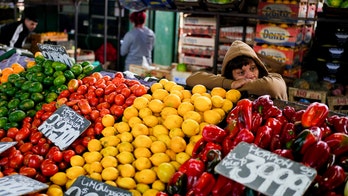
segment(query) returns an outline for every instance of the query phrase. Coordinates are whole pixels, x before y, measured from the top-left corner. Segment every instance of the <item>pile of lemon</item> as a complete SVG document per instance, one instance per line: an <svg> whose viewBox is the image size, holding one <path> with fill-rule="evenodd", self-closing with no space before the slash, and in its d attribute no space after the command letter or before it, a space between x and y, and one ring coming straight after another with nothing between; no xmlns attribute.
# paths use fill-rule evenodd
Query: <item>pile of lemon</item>
<svg viewBox="0 0 348 196"><path fill-rule="evenodd" d="M99 139L93 139L88 144L88 151L81 156L77 154L70 159L71 167L64 172L59 172L50 178L54 184L49 187L48 193L55 194L62 192L62 187L68 189L78 176L83 175L129 191L134 195L156 195L157 192L165 190L166 184L182 163L191 157L194 145L201 137L202 128L208 124L219 124L241 96L240 92L236 90L227 91L222 88L215 88L208 92L204 85L195 85L190 92L182 86L166 79L162 79L151 86L151 94L146 94L135 99L133 105L126 108L123 114L122 121L118 122L110 115L106 115L102 118L102 122L105 127L102 132L103 137Z"/></svg>

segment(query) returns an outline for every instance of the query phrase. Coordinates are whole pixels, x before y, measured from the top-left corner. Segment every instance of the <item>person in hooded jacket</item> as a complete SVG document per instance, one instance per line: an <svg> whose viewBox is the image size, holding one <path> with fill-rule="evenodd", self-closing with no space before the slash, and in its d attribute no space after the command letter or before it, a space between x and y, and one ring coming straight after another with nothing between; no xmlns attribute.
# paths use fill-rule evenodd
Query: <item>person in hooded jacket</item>
<svg viewBox="0 0 348 196"><path fill-rule="evenodd" d="M275 99L288 100L286 83L281 75L277 73L269 73L265 65L253 49L247 44L241 41L237 40L232 43L232 44L225 56L222 64L221 75L216 75L211 73L200 71L192 73L186 80L186 86L192 87L198 84L201 84L205 86L209 89L213 89L215 87L221 87L227 90L230 89L235 89L247 92L247 94L259 96L268 94Z"/></svg>
<svg viewBox="0 0 348 196"><path fill-rule="evenodd" d="M38 18L36 14L36 11L32 8L25 8L23 16L21 20L11 23L5 25L0 28L0 43L4 44L10 47L22 48L24 45L28 36L34 31L38 24Z"/></svg>
<svg viewBox="0 0 348 196"><path fill-rule="evenodd" d="M143 55L146 59L148 64L151 65L152 63L152 51L154 47L155 41L155 35L152 30L145 26L146 14L144 10L143 11L133 12L130 15L130 21L134 24L134 28L125 34L121 46L120 50L120 54L123 56L127 55L125 61L125 71L129 70L129 65L131 64L140 65L141 67L143 60Z"/></svg>

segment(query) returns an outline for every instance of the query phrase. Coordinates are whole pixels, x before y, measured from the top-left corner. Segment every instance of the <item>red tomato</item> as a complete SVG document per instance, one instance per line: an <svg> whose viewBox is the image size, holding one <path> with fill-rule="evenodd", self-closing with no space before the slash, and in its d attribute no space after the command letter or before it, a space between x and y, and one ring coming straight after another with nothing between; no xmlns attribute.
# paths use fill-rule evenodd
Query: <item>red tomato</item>
<svg viewBox="0 0 348 196"><path fill-rule="evenodd" d="M55 109L57 109L55 104L56 104L54 100L53 102L49 103L44 103L42 106L42 110L44 110L46 112L53 112L57 110Z"/></svg>
<svg viewBox="0 0 348 196"><path fill-rule="evenodd" d="M124 83L122 83L118 85L116 89L117 94L118 93L122 93L121 92L123 88L128 88L128 86Z"/></svg>
<svg viewBox="0 0 348 196"><path fill-rule="evenodd" d="M67 103L68 102L68 98L64 97L62 98L58 98L56 103L56 107L58 108Z"/></svg>
<svg viewBox="0 0 348 196"><path fill-rule="evenodd" d="M80 144L76 146L75 145L74 149L77 155L78 154L80 155L86 151L87 147L83 146L85 145Z"/></svg>
<svg viewBox="0 0 348 196"><path fill-rule="evenodd" d="M21 167L19 171L19 174L29 177L33 178L37 173L35 168L27 167L23 166L25 167Z"/></svg>
<svg viewBox="0 0 348 196"><path fill-rule="evenodd" d="M90 128L87 128L86 132L85 130L83 134L87 136L94 136L95 135L93 127L88 127Z"/></svg>
<svg viewBox="0 0 348 196"><path fill-rule="evenodd" d="M22 122L25 123L31 123L33 119L31 119L33 118L28 116L24 118Z"/></svg>
<svg viewBox="0 0 348 196"><path fill-rule="evenodd" d="M94 91L88 91L86 95L85 96L87 99L88 100L92 98L95 98L96 96L96 95Z"/></svg>
<svg viewBox="0 0 348 196"><path fill-rule="evenodd" d="M119 71L115 73L114 78L124 78L124 76L123 72L119 72Z"/></svg>
<svg viewBox="0 0 348 196"><path fill-rule="evenodd" d="M23 153L25 153L29 151L33 148L33 144L31 142L27 142L23 144L19 147L19 150Z"/></svg>
<svg viewBox="0 0 348 196"><path fill-rule="evenodd" d="M9 158L9 167L14 168L16 169L21 167L23 163L24 159L23 153L22 155L19 151L19 153L16 153L16 155Z"/></svg>
<svg viewBox="0 0 348 196"><path fill-rule="evenodd" d="M44 113L41 117L41 121L45 121L46 120L55 112L53 111L48 111Z"/></svg>
<svg viewBox="0 0 348 196"><path fill-rule="evenodd" d="M120 106L124 104L125 103L125 99L124 95L120 94L118 94L116 95L114 100L115 104Z"/></svg>
<svg viewBox="0 0 348 196"><path fill-rule="evenodd" d="M133 104L134 100L136 97L136 96L132 94L133 95L131 95L126 99L125 103L127 106L131 106Z"/></svg>
<svg viewBox="0 0 348 196"><path fill-rule="evenodd" d="M15 127L12 127L8 129L7 132L7 137L9 137L13 139L15 139L16 134L19 132L19 129Z"/></svg>
<svg viewBox="0 0 348 196"><path fill-rule="evenodd" d="M95 109L93 110L92 110L90 114L91 120L95 121L95 119L97 119L100 115L99 116L99 111Z"/></svg>
<svg viewBox="0 0 348 196"><path fill-rule="evenodd" d="M67 87L68 85L68 90L71 92L75 92L77 89L79 85L79 81L76 79L72 79L68 82Z"/></svg>
<svg viewBox="0 0 348 196"><path fill-rule="evenodd" d="M99 87L99 89L98 87L95 91L95 95L98 97L100 97L104 95L104 89Z"/></svg>
<svg viewBox="0 0 348 196"><path fill-rule="evenodd" d="M116 115L114 116L119 117L123 115L124 109L122 105L114 105L110 107L110 110L111 114Z"/></svg>
<svg viewBox="0 0 348 196"><path fill-rule="evenodd" d="M45 183L49 181L49 179L45 176L39 172L38 172L36 176L35 175L34 179L40 182Z"/></svg>
<svg viewBox="0 0 348 196"><path fill-rule="evenodd" d="M95 86L88 86L87 94L89 92L94 92L95 91L97 87Z"/></svg>
<svg viewBox="0 0 348 196"><path fill-rule="evenodd" d="M58 166L61 171L65 171L69 166L69 163L68 163L64 161L61 162L60 163L59 161Z"/></svg>
<svg viewBox="0 0 348 196"><path fill-rule="evenodd" d="M10 137L6 137L8 136L4 137L0 140L2 142L10 142L14 141L14 139Z"/></svg>
<svg viewBox="0 0 348 196"><path fill-rule="evenodd" d="M111 92L111 93L104 96L106 102L111 103L109 104L113 104L115 100L115 97L117 93L115 91Z"/></svg>
<svg viewBox="0 0 348 196"><path fill-rule="evenodd" d="M17 173L15 169L16 168L7 168L2 171L5 176L8 176L13 174L17 174Z"/></svg>
<svg viewBox="0 0 348 196"><path fill-rule="evenodd" d="M112 79L111 76L107 75L104 75L103 78L106 82L109 81L113 80Z"/></svg>
<svg viewBox="0 0 348 196"><path fill-rule="evenodd" d="M88 103L89 102L91 106L97 106L99 103L99 99L95 97L94 97L90 99L88 99Z"/></svg>
<svg viewBox="0 0 348 196"><path fill-rule="evenodd" d="M112 79L112 83L116 85L117 87L121 84L124 83L125 79L123 78L116 77Z"/></svg>
<svg viewBox="0 0 348 196"><path fill-rule="evenodd" d="M56 146L52 146L48 151L45 157L47 159L53 160L53 154L55 151L59 151L59 148Z"/></svg>
<svg viewBox="0 0 348 196"><path fill-rule="evenodd" d="M91 106L90 106L88 101L85 99L81 99L78 103L79 109L80 109L82 114L89 114L92 110Z"/></svg>
<svg viewBox="0 0 348 196"><path fill-rule="evenodd" d="M125 81L125 84L129 87L130 87L136 84L141 84L138 80L128 79Z"/></svg>
<svg viewBox="0 0 348 196"><path fill-rule="evenodd" d="M55 151L53 153L53 160L56 162L61 162L63 159L63 153L59 150Z"/></svg>
<svg viewBox="0 0 348 196"><path fill-rule="evenodd" d="M67 89L66 89L62 91L61 91L58 97L58 99L62 98L66 98L69 97L71 92Z"/></svg>
<svg viewBox="0 0 348 196"><path fill-rule="evenodd" d="M81 144L85 146L86 148L88 146L88 142L94 138L94 137L89 136L85 136L85 138L84 136L81 142Z"/></svg>
<svg viewBox="0 0 348 196"><path fill-rule="evenodd" d="M106 81L102 78L99 79L98 78L94 86L96 86L98 88L106 84Z"/></svg>
<svg viewBox="0 0 348 196"><path fill-rule="evenodd" d="M85 95L86 94L88 89L87 85L83 84L84 85L80 85L77 89L77 91L76 91L78 95Z"/></svg>
<svg viewBox="0 0 348 196"><path fill-rule="evenodd" d="M77 104L79 100L77 99L71 100L71 99L65 103L67 106L71 107Z"/></svg>
<svg viewBox="0 0 348 196"><path fill-rule="evenodd" d="M15 137L15 140L18 141L27 139L30 135L31 132L30 132L29 128L25 127L22 127L17 133Z"/></svg>
<svg viewBox="0 0 348 196"><path fill-rule="evenodd" d="M52 163L48 163L46 164L42 164L41 169L41 171L43 175L48 177L52 176L58 172L59 170L58 166L56 164Z"/></svg>
<svg viewBox="0 0 348 196"><path fill-rule="evenodd" d="M99 110L100 114L100 117L102 117L106 115L106 114L110 114L111 113L109 109L105 108L102 108L104 109Z"/></svg>
<svg viewBox="0 0 348 196"><path fill-rule="evenodd" d="M104 128L103 124L100 122L96 122L94 126L94 131L96 135L102 134L101 133Z"/></svg>
<svg viewBox="0 0 348 196"><path fill-rule="evenodd" d="M63 153L63 160L68 163L70 162L71 157L75 155L76 154L74 150L68 149L69 150L64 150Z"/></svg>
<svg viewBox="0 0 348 196"><path fill-rule="evenodd" d="M34 154L29 157L27 166L30 167L35 168L37 168L35 169L40 168L42 161L43 163L44 158L41 156L37 154Z"/></svg>
<svg viewBox="0 0 348 196"><path fill-rule="evenodd" d="M37 131L37 132L32 133L30 137L30 142L33 144L37 144L39 141L43 136L42 132Z"/></svg>
<svg viewBox="0 0 348 196"><path fill-rule="evenodd" d="M116 91L116 85L112 83L108 85L107 85L104 91L105 95L107 95L111 93L112 92Z"/></svg>
<svg viewBox="0 0 348 196"><path fill-rule="evenodd" d="M97 80L95 77L89 76L87 76L83 78L82 81L83 83L89 86L93 86Z"/></svg>
<svg viewBox="0 0 348 196"><path fill-rule="evenodd" d="M128 88L123 88L120 93L123 95L124 95L125 98L128 98L130 96L131 92L132 91Z"/></svg>
<svg viewBox="0 0 348 196"><path fill-rule="evenodd" d="M49 151L50 147L51 146L47 143L44 144L40 146L39 147L39 155L45 156Z"/></svg>
<svg viewBox="0 0 348 196"><path fill-rule="evenodd" d="M4 129L0 129L0 139L1 139L6 136L6 131Z"/></svg>
<svg viewBox="0 0 348 196"><path fill-rule="evenodd" d="M140 85L134 90L133 94L134 92L134 95L138 97L143 95L146 94L148 89L144 85Z"/></svg>
<svg viewBox="0 0 348 196"><path fill-rule="evenodd" d="M4 157L0 159L0 166L4 166L8 164L9 162L9 157Z"/></svg>
<svg viewBox="0 0 348 196"><path fill-rule="evenodd" d="M99 110L102 110L100 109L108 108L106 109L110 108L110 103L109 103L105 101L106 102L101 102L95 107Z"/></svg>
<svg viewBox="0 0 348 196"><path fill-rule="evenodd" d="M96 78L98 80L102 79L103 75L99 72L92 72L94 73L90 74L90 76Z"/></svg>

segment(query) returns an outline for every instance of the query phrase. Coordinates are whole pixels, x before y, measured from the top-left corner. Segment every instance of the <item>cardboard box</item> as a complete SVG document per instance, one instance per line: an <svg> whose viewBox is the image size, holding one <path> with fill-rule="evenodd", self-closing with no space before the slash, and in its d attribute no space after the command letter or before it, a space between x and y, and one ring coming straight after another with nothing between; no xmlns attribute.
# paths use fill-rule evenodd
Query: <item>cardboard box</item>
<svg viewBox="0 0 348 196"><path fill-rule="evenodd" d="M182 63L184 63L190 65L196 65L212 67L213 65L213 56L209 57L201 57L191 56L187 56L184 54L180 54L179 62Z"/></svg>
<svg viewBox="0 0 348 196"><path fill-rule="evenodd" d="M186 25L182 28L182 32L186 34L199 35L212 35L216 34L216 30L215 26L201 25Z"/></svg>
<svg viewBox="0 0 348 196"><path fill-rule="evenodd" d="M185 25L205 25L216 26L216 18L214 17L192 17L188 16L190 17L185 17L183 23Z"/></svg>
<svg viewBox="0 0 348 196"><path fill-rule="evenodd" d="M186 36L185 35L181 36L181 43L183 44L194 45L203 46L207 46L214 47L215 43L215 39L214 37L210 38L202 37Z"/></svg>
<svg viewBox="0 0 348 196"><path fill-rule="evenodd" d="M305 99L311 102L317 101L322 103L326 103L327 93L327 91L318 91L312 90L302 89L291 87L289 87L288 90L289 97L289 101L295 102L293 101L299 101L299 99Z"/></svg>
<svg viewBox="0 0 348 196"><path fill-rule="evenodd" d="M327 98L328 106L331 111L333 111L345 114L347 115L348 113L348 96L328 96Z"/></svg>
<svg viewBox="0 0 348 196"><path fill-rule="evenodd" d="M300 0L302 1L297 4L293 4L287 3L289 4L281 3L275 3L271 2L261 1L258 3L257 14L264 17L271 18L278 18L292 20L297 20L298 17L306 17L307 13L307 1L305 0Z"/></svg>
<svg viewBox="0 0 348 196"><path fill-rule="evenodd" d="M214 55L214 49L213 47L205 46L197 46L187 45L183 45L181 49L181 53L187 54L200 55L206 56L210 56Z"/></svg>
<svg viewBox="0 0 348 196"><path fill-rule="evenodd" d="M283 63L286 65L299 65L302 61L302 55L301 48L299 47L286 47L271 45L256 45L253 47L255 51L256 52L263 55L268 56L281 63Z"/></svg>

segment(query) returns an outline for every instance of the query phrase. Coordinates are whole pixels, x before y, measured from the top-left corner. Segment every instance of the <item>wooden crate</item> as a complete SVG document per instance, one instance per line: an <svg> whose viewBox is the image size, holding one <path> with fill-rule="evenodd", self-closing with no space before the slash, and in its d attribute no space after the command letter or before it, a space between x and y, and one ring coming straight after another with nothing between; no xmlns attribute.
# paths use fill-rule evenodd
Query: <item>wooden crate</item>
<svg viewBox="0 0 348 196"><path fill-rule="evenodd" d="M318 101L316 102L326 103L327 95L327 91L320 91L312 90L302 89L291 87L288 88L289 101L296 102L294 101L299 101L299 99L303 99L301 98L308 100L309 102L313 102Z"/></svg>
<svg viewBox="0 0 348 196"><path fill-rule="evenodd" d="M348 113L348 96L328 96L327 99L329 109L336 112L342 113L347 115Z"/></svg>

